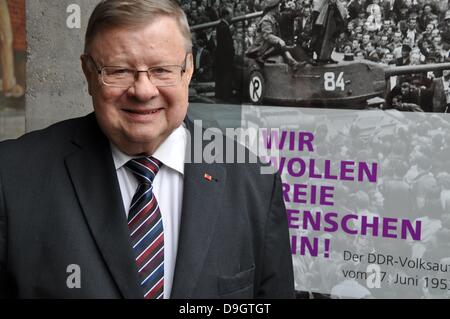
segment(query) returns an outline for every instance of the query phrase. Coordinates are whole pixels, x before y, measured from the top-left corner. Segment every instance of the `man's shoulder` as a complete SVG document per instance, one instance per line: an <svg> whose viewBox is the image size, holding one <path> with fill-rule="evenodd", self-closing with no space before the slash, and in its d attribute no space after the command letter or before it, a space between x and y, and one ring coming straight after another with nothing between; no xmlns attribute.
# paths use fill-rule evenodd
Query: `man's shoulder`
<svg viewBox="0 0 450 319"><path fill-rule="evenodd" d="M217 26L218 29L222 31L229 31L230 29L230 25L226 22L227 21L221 20Z"/></svg>
<svg viewBox="0 0 450 319"><path fill-rule="evenodd" d="M202 165L211 165L206 163L221 167L226 173L227 177L239 184L248 181L252 183L273 183L275 170L270 168L270 164L264 162L258 154L258 149L250 149L238 141L237 136L237 131L228 135L224 132L215 131L213 142L203 140L201 143ZM194 130L201 130L204 135L205 130L188 118L186 122L187 128L190 132L191 142L190 140L191 157L194 157L194 152L199 152L200 150L196 149L196 145L199 141L192 139L197 135ZM245 129L241 133L245 135Z"/></svg>
<svg viewBox="0 0 450 319"><path fill-rule="evenodd" d="M263 16L260 21L260 24L267 23L277 23L277 15L273 12L269 12Z"/></svg>
<svg viewBox="0 0 450 319"><path fill-rule="evenodd" d="M264 186L267 186L270 190L273 186L275 170L267 163L263 162L261 158L257 153L240 143L235 139L225 136L224 143L224 163L222 164L227 172L227 176L231 177L232 181L234 178L238 184L249 186L252 185L255 189L259 189ZM230 149L232 144L234 152Z"/></svg>
<svg viewBox="0 0 450 319"><path fill-rule="evenodd" d="M78 130L83 130L83 126L88 124L93 119L93 115L88 115L88 116L61 121L51 125L49 127L27 133L16 139L7 140L0 143L0 166L17 158L30 156L30 154L46 154L50 156L55 153L57 149L68 143Z"/></svg>

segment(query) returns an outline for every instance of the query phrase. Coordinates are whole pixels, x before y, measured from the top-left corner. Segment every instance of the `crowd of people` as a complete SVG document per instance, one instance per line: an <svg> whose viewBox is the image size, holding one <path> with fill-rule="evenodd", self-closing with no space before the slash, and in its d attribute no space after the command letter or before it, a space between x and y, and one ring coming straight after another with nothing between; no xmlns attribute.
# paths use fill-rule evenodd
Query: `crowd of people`
<svg viewBox="0 0 450 319"><path fill-rule="evenodd" d="M368 235L358 235L350 236L344 233L332 233L311 231L310 236L332 237L331 251L329 259L306 256L294 256L294 268L297 288L310 287L312 292L331 291L331 297L380 298L435 298L448 297L448 291L426 287L422 277L427 275L424 271L419 273L420 285L408 287L393 284L395 270L404 275L413 274L410 269L395 268L388 271L391 283L386 279L381 286L388 289L368 288L349 278L343 278L342 269L353 269L366 272L367 261L351 263L342 259L343 250L365 255L369 253L422 259L443 264L450 264L450 168L447 163L450 153L450 123L446 115L438 114L427 116L423 113L406 113L400 118L389 123L383 121L387 116L375 117L363 111L368 115L348 120L348 125L337 133L331 129L335 120L331 117L307 128L314 132L315 141L316 164L330 158L333 163L339 163L339 159L352 158L356 162L371 159L379 164L379 175L376 185L369 183L339 182L335 185L335 205L332 209L342 214L355 213L369 217L372 222L374 218L394 218L421 221L422 229L420 241L381 238ZM360 125L362 119L381 124L368 128ZM304 182L293 178L286 174L284 180L299 183ZM321 209L307 206L301 208L316 211ZM315 298L324 298L314 293ZM299 234L306 235L302 229ZM331 170L338 168L336 164Z"/></svg>
<svg viewBox="0 0 450 319"><path fill-rule="evenodd" d="M191 26L220 20L222 8L228 8L232 17L263 11L268 3L277 2L279 35L286 45L298 48L301 54L294 55L297 59L330 63L336 63L331 57L331 52L340 57L351 55L357 60L363 59L386 65L394 65L398 66L450 62L450 14L448 0L311 0L279 1L209 0L187 1L183 0L182 5L188 15ZM450 102L449 82L450 77L444 78L440 71L404 76L395 80L381 108L395 108L404 111L447 112L447 106ZM195 32L196 75L195 79L199 81L214 81L217 41L217 32L214 27ZM259 17L229 24L229 28L233 39L231 43L235 61L241 60L257 39ZM317 30L318 20L324 24L333 23L333 30L339 30L331 35L324 30ZM323 16L321 10L328 5L334 5L334 13L327 13L332 17ZM319 42L324 37L328 38L326 42Z"/></svg>

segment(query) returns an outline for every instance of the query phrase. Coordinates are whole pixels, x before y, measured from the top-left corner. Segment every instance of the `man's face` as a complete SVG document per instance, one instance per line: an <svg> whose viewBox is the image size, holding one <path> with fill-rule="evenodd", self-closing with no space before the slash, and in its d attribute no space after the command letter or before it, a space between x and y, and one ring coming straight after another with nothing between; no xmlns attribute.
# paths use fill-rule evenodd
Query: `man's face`
<svg viewBox="0 0 450 319"><path fill-rule="evenodd" d="M378 192L374 193L374 199L376 206L381 207L383 207L384 203L384 198L381 192L377 191Z"/></svg>
<svg viewBox="0 0 450 319"><path fill-rule="evenodd" d="M370 35L366 34L364 35L363 36L362 41L364 45L368 44L370 41Z"/></svg>
<svg viewBox="0 0 450 319"><path fill-rule="evenodd" d="M399 106L400 102L398 98L396 97L395 96L392 100L392 105L395 106Z"/></svg>
<svg viewBox="0 0 450 319"><path fill-rule="evenodd" d="M311 11L309 7L308 7L304 9L303 12L305 17L309 17L311 15Z"/></svg>
<svg viewBox="0 0 450 319"><path fill-rule="evenodd" d="M408 94L410 90L409 84L403 84L401 87L401 94L404 95Z"/></svg>
<svg viewBox="0 0 450 319"><path fill-rule="evenodd" d="M192 20L196 21L198 18L198 14L197 9L193 9L190 11L190 15L192 19Z"/></svg>
<svg viewBox="0 0 450 319"><path fill-rule="evenodd" d="M151 155L155 150L170 134L173 130L180 126L187 112L188 104L188 89L193 70L192 55L188 53L186 65L186 72L182 75L181 82L175 86L165 87L156 87L150 81L146 73L140 73L134 85L128 88L113 87L104 85L89 59L82 58L82 64L88 85L98 123L104 133L119 149L130 155L145 153ZM149 24L141 27L129 28L113 28L100 30L94 39L90 47L89 53L99 66L122 66L133 69L146 70L150 67L168 65L182 65L186 55L186 42L180 31L175 19L163 16L156 19Z"/></svg>
<svg viewBox="0 0 450 319"><path fill-rule="evenodd" d="M446 80L450 79L450 70L443 70L443 76Z"/></svg>
<svg viewBox="0 0 450 319"><path fill-rule="evenodd" d="M404 59L408 59L406 58L410 57L410 51L403 49L402 48L401 55L402 53L402 58Z"/></svg>
<svg viewBox="0 0 450 319"><path fill-rule="evenodd" d="M382 36L380 40L380 45L383 46L387 45L388 41L388 38L386 36Z"/></svg>
<svg viewBox="0 0 450 319"><path fill-rule="evenodd" d="M290 1L286 2L285 6L287 9L294 10L295 8L295 2L293 1Z"/></svg>
<svg viewBox="0 0 450 319"><path fill-rule="evenodd" d="M441 45L441 37L435 37L433 40L434 44L437 46Z"/></svg>
<svg viewBox="0 0 450 319"><path fill-rule="evenodd" d="M385 61L388 65L393 59L393 55L391 54L386 54L385 57Z"/></svg>
<svg viewBox="0 0 450 319"><path fill-rule="evenodd" d="M412 53L411 56L411 64L420 64L420 54L416 53ZM413 83L414 85L414 82Z"/></svg>

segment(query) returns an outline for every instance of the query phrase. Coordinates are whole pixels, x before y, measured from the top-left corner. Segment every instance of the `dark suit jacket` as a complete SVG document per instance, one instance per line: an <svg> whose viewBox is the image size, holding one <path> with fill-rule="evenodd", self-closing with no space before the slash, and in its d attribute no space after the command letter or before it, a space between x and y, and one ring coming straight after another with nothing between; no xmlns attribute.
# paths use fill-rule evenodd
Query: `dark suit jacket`
<svg viewBox="0 0 450 319"><path fill-rule="evenodd" d="M445 95L444 85L442 81L442 77L438 77L440 78L433 79L432 92L433 90L433 103L432 112L437 112L441 113L445 112L447 104L446 93Z"/></svg>
<svg viewBox="0 0 450 319"><path fill-rule="evenodd" d="M194 57L195 69L194 78L198 81L204 82L207 81L211 81L214 79L213 72L213 67L214 59L212 53L206 48L202 48L204 49L200 52L197 50L194 51ZM198 59L199 63L196 63Z"/></svg>
<svg viewBox="0 0 450 319"><path fill-rule="evenodd" d="M234 44L229 24L222 20L217 26L217 46L215 51L214 64L215 90L215 97L221 100L228 102L232 99L233 91L233 68L235 52L234 48Z"/></svg>
<svg viewBox="0 0 450 319"><path fill-rule="evenodd" d="M398 58L392 61L395 61L396 66L410 65L410 60L409 56L405 61L403 58L404 57L399 57L401 58Z"/></svg>
<svg viewBox="0 0 450 319"><path fill-rule="evenodd" d="M225 72L230 72L233 66L235 53L234 47L234 43L230 29L230 26L225 21L221 20L216 29L217 45L215 53L215 67L216 71L220 73Z"/></svg>
<svg viewBox="0 0 450 319"><path fill-rule="evenodd" d="M360 12L365 12L365 7L368 7L366 6L365 6L361 3L358 2L358 0L354 0L349 3L347 8L348 10L349 20L357 19Z"/></svg>
<svg viewBox="0 0 450 319"><path fill-rule="evenodd" d="M138 281L137 269L130 243L125 213L108 140L101 132L93 115L61 122L46 129L28 134L17 140L0 143L0 297L43 298L142 298L142 293ZM182 214L178 250L171 298L247 298L256 297L279 298L293 297L293 275L285 210L282 198L279 176L260 175L258 164L186 164L185 169ZM81 288L68 289L66 282L68 277L67 267L72 264L79 265L81 270ZM217 180L208 182L204 177L206 172ZM193 125L188 120L187 126L192 133Z"/></svg>

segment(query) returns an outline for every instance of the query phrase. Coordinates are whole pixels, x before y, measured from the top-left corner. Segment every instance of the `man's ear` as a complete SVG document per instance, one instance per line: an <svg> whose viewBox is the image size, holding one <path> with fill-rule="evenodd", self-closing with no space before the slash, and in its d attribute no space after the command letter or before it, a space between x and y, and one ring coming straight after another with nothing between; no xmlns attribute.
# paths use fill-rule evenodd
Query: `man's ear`
<svg viewBox="0 0 450 319"><path fill-rule="evenodd" d="M88 91L91 96L92 96L92 88L93 82L94 78L93 80L94 71L93 73L91 66L89 64L89 58L85 55L81 55L81 57L80 57L82 69L86 79L88 86Z"/></svg>
<svg viewBox="0 0 450 319"><path fill-rule="evenodd" d="M188 86L190 82L193 75L194 67L193 53L189 53L187 57L186 66L185 76L187 81Z"/></svg>

